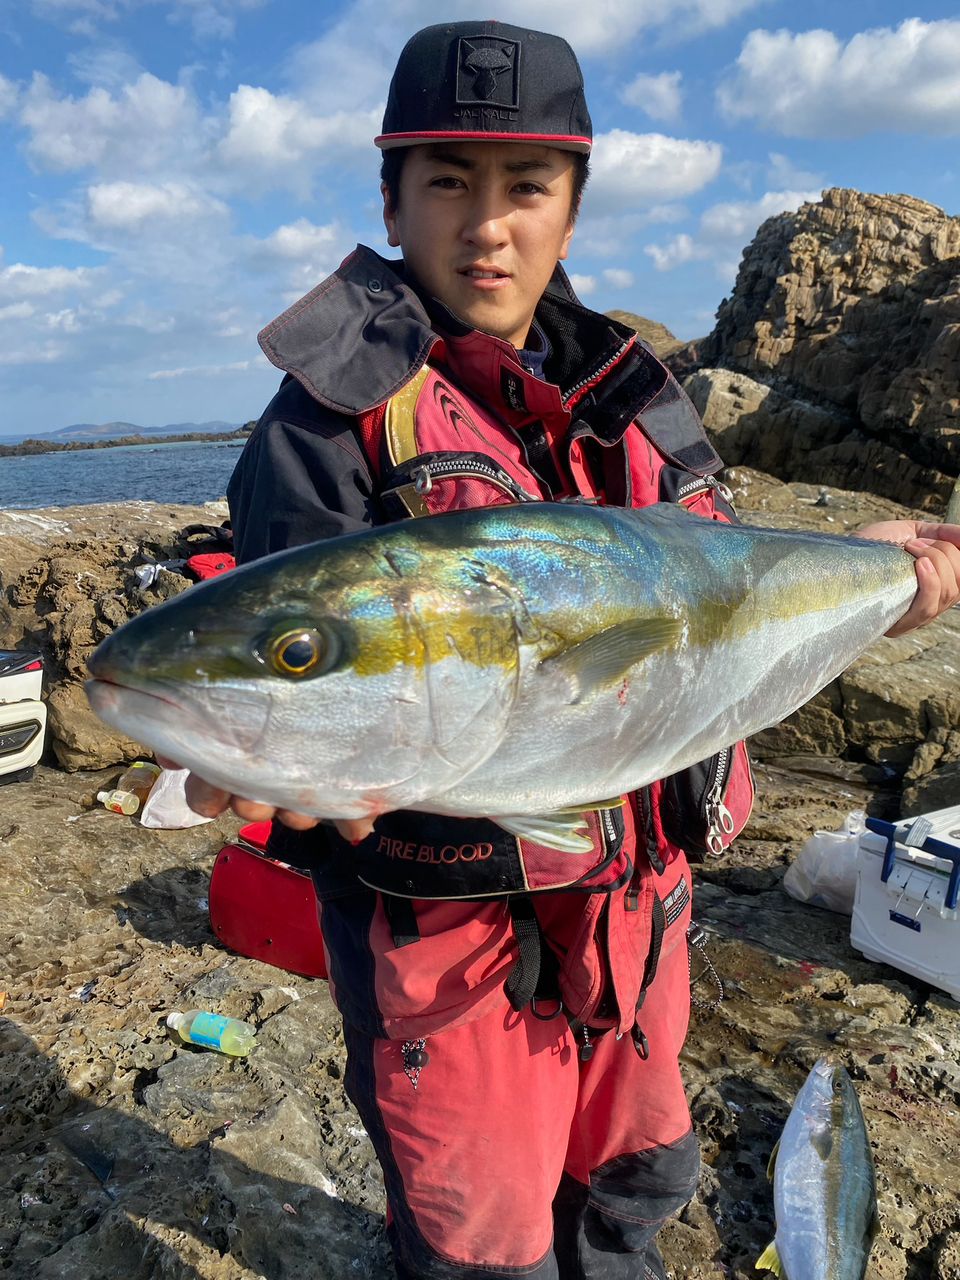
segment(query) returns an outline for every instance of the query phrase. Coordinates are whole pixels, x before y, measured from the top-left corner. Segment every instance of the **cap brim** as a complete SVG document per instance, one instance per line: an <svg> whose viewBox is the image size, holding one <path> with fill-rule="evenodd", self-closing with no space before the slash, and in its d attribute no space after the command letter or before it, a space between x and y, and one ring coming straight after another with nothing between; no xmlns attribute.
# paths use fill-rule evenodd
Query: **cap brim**
<svg viewBox="0 0 960 1280"><path fill-rule="evenodd" d="M382 150L408 147L441 140L468 142L521 142L534 143L572 152L589 153L592 147L592 141L589 137L569 135L548 135L525 133L470 132L457 130L383 134L374 138L374 145Z"/></svg>

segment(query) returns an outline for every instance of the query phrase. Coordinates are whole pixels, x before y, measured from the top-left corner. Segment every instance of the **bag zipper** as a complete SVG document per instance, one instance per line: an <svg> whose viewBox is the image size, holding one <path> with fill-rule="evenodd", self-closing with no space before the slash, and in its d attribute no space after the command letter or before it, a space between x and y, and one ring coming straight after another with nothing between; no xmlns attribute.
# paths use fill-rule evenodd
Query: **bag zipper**
<svg viewBox="0 0 960 1280"><path fill-rule="evenodd" d="M704 814L707 824L707 830L705 842L708 856L715 858L722 856L725 846L723 837L732 835L735 826L733 817L724 802L725 794L725 785L728 780L732 758L732 748L723 748L717 755L713 777L706 793L704 804Z"/></svg>

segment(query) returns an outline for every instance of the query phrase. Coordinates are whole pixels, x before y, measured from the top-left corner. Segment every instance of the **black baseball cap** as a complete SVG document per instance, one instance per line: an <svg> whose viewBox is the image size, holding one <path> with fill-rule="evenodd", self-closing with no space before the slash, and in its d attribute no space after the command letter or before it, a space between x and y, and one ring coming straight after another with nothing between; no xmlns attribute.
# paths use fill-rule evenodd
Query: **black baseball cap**
<svg viewBox="0 0 960 1280"><path fill-rule="evenodd" d="M431 26L414 34L402 50L391 82L381 132L373 141L382 151L442 139L540 142L560 149L588 153L592 144L592 126L584 95L582 74L572 47L560 37L492 21L469 21Z"/></svg>

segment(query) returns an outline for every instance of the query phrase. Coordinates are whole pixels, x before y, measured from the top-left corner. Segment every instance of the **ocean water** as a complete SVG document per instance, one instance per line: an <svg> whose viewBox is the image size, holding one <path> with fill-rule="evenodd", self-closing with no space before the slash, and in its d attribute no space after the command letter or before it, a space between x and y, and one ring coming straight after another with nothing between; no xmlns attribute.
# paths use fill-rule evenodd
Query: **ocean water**
<svg viewBox="0 0 960 1280"><path fill-rule="evenodd" d="M242 449L244 440L159 443L0 458L0 507L21 509L141 500L168 503L199 504L224 497L226 485Z"/></svg>

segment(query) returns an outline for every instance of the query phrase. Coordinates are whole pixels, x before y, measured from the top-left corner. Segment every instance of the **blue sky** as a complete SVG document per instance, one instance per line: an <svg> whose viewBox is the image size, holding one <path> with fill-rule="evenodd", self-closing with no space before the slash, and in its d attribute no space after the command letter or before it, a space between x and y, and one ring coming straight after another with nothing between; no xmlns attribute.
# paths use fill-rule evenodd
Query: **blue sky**
<svg viewBox="0 0 960 1280"><path fill-rule="evenodd" d="M500 8L452 0L442 11L426 0L308 2L304 0L0 0L0 434L52 430L71 423L125 420L144 424L257 417L279 380L256 346L257 329L332 270L359 239L386 254L377 191L378 154L372 146L395 56L411 31L442 18L492 17L566 35L581 57L596 132L593 171L568 265L585 301L599 309L624 308L661 321L684 340L709 332L717 305L732 287L740 254L764 218L814 198L828 185L913 195L960 213L960 164L954 159L960 127L960 24L955 4L806 0L535 0Z"/></svg>

